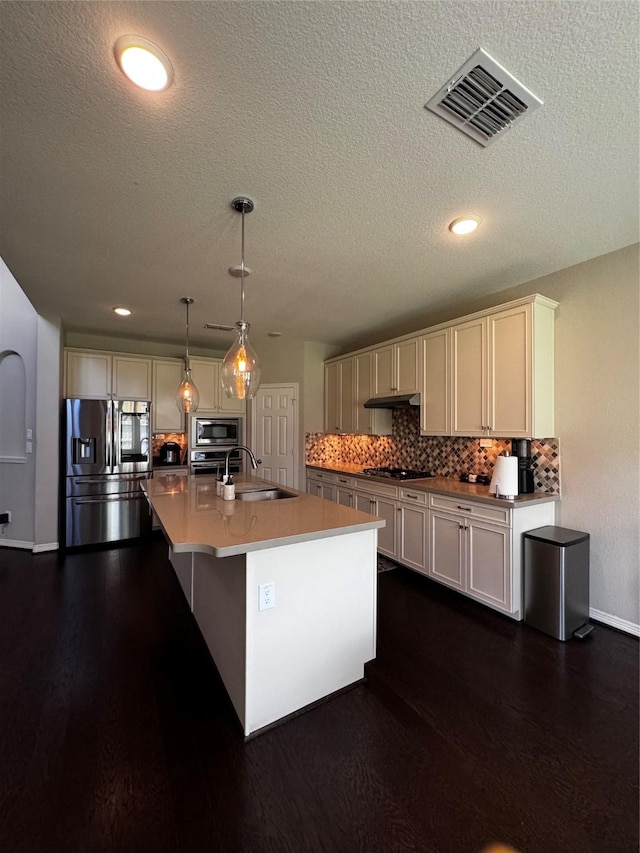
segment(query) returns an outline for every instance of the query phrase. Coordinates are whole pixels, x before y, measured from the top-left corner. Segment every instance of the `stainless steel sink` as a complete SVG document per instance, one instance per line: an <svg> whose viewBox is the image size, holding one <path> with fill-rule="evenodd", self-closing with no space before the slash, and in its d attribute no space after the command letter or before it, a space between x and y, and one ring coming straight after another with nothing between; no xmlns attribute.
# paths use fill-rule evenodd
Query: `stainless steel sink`
<svg viewBox="0 0 640 853"><path fill-rule="evenodd" d="M236 492L235 499L243 501L257 501L276 500L296 497L296 495L289 493L278 488L271 488L269 489L265 489L250 491L244 491Z"/></svg>

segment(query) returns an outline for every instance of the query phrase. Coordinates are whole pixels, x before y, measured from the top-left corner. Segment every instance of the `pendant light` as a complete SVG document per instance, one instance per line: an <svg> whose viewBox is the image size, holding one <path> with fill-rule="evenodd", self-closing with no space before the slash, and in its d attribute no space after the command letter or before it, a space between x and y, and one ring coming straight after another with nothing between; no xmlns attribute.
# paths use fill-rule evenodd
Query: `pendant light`
<svg viewBox="0 0 640 853"><path fill-rule="evenodd" d="M189 297L184 297L180 300L186 307L186 351L184 359L184 367L183 378L176 392L176 403L179 411L187 415L196 411L198 407L200 395L196 386L192 378L189 357L189 306L194 303L194 299Z"/></svg>
<svg viewBox="0 0 640 853"><path fill-rule="evenodd" d="M251 272L245 267L244 258L245 236L245 215L253 211L254 205L250 198L238 197L232 200L231 205L242 217L241 263L239 267L232 267L229 271L231 275L241 278L241 297L240 320L234 325L236 339L224 358L221 370L221 379L222 385L228 397L240 399L249 399L254 397L259 387L261 375L261 367L257 356L248 339L249 325L244 319L244 278Z"/></svg>

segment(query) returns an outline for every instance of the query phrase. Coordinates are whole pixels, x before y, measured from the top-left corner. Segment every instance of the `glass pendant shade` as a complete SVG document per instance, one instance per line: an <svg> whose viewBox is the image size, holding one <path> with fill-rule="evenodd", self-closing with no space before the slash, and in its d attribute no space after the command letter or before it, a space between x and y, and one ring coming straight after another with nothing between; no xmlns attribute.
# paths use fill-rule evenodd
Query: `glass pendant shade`
<svg viewBox="0 0 640 853"><path fill-rule="evenodd" d="M190 367L185 367L182 381L179 386L176 395L176 403L178 408L182 413L187 414L195 412L198 408L200 397L198 390L192 378Z"/></svg>
<svg viewBox="0 0 640 853"><path fill-rule="evenodd" d="M260 385L261 369L258 358L248 339L249 324L243 321L235 323L236 331L236 339L224 358L221 370L221 383L228 397L240 399L249 399L254 397Z"/></svg>

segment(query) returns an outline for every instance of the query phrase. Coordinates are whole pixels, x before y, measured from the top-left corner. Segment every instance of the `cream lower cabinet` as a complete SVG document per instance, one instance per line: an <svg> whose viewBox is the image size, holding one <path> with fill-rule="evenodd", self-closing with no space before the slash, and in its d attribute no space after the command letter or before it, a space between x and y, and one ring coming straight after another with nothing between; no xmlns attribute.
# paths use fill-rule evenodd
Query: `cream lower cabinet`
<svg viewBox="0 0 640 853"><path fill-rule="evenodd" d="M334 502L336 501L336 477L335 473L313 470L307 471L307 492L318 497Z"/></svg>
<svg viewBox="0 0 640 853"><path fill-rule="evenodd" d="M556 506L553 502L532 504L511 508L438 495L429 494L429 577L455 589L516 619L523 619L522 584L522 534L528 530L554 523Z"/></svg>
<svg viewBox="0 0 640 853"><path fill-rule="evenodd" d="M428 574L428 493L424 492L414 491L408 488L401 487L399 491L399 500L397 508L398 530L396 549L396 559L403 564L423 574Z"/></svg>
<svg viewBox="0 0 640 853"><path fill-rule="evenodd" d="M386 521L385 527L378 529L378 552L394 559L396 554L397 534L397 502L394 496L379 494L369 491L363 491L358 488L362 481L356 479L356 489L354 493L354 508L382 518Z"/></svg>

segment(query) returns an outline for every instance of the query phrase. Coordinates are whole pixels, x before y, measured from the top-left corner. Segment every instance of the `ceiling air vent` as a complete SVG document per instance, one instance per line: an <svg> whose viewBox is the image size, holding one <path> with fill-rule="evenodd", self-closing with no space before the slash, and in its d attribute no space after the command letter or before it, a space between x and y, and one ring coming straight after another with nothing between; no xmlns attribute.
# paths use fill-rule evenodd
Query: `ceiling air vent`
<svg viewBox="0 0 640 853"><path fill-rule="evenodd" d="M501 134L544 103L528 90L487 53L479 48L456 73L425 106L485 147L494 142Z"/></svg>

